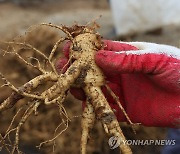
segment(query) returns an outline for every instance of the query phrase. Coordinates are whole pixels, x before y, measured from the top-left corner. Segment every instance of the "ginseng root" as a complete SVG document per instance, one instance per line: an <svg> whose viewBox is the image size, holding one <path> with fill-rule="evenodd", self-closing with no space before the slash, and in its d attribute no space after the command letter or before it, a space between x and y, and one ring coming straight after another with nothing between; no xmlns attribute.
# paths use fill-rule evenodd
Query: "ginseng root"
<svg viewBox="0 0 180 154"><path fill-rule="evenodd" d="M86 105L83 112L81 125L82 125L81 149L81 153L85 154L87 150L86 146L88 141L90 131L93 127L96 120L100 121L105 129L105 131L109 137L118 137L120 140L120 149L123 154L132 154L130 147L123 142L125 138L114 113L106 99L101 89L101 87L106 85L105 77L103 73L100 68L96 65L94 57L95 53L99 50L103 48L103 43L100 35L96 31L97 26L95 23L92 25L81 26L75 25L71 27L62 26L58 26L50 24L41 24L44 26L48 26L56 28L62 31L67 34L67 38L62 38L57 41L50 54L48 57L42 53L42 52L28 44L14 42L10 42L9 45L13 45L13 44L27 47L39 54L46 60L49 65L51 69L50 71L44 70L40 65L34 66L26 61L23 61L26 65L32 66L34 68L38 68L41 74L27 83L22 86L18 88L14 87L2 74L1 76L4 81L4 85L9 87L14 91L0 106L0 112L12 107L22 98L27 97L33 100L38 102L38 106L43 103L46 105L54 103L61 105L66 97L67 93L72 85L83 89L86 95ZM59 44L65 40L70 40L71 42L69 57L70 57L70 65L68 69L64 73L58 74L56 70L52 61L53 56ZM54 84L50 87L42 92L38 92L38 94L33 92L40 84L45 84L47 81L53 81ZM19 139L15 139L14 147L12 153L18 148ZM20 126L24 118L31 115L27 112L23 117L19 124ZM15 54L22 60L23 59L19 54ZM16 132L16 138L18 137L19 129ZM2 141L6 140L2 136ZM35 109L32 107L31 112Z"/></svg>

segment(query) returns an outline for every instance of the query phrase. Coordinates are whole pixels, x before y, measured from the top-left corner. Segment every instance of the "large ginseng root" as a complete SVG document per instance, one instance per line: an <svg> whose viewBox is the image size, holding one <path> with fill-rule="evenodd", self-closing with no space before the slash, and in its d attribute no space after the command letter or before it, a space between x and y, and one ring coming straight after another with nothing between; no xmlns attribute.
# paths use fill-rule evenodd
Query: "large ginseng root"
<svg viewBox="0 0 180 154"><path fill-rule="evenodd" d="M100 36L95 30L97 25L93 24L92 26L81 26L75 25L71 27L62 26L58 26L50 24L41 24L43 25L53 27L61 30L67 34L67 38L61 38L57 41L48 57L42 53L42 52L28 44L13 42L8 43L27 47L39 54L46 60L50 67L51 71L44 70L39 63L35 66L23 59L18 53L14 54L19 57L24 63L33 67L37 69L42 73L38 76L22 86L18 88L14 87L1 73L1 76L5 83L4 85L10 87L14 91L11 96L4 101L0 106L0 112L5 110L13 106L21 99L25 97L31 98L30 100L37 102L38 106L43 103L46 105L54 103L58 105L60 109L63 109L62 113L67 116L62 103L66 97L67 93L72 86L78 87L83 89L86 95L86 105L83 112L82 121L81 153L84 154L87 152L86 148L90 130L93 128L95 120L97 120L101 122L106 132L109 137L117 137L120 141L119 147L123 154L132 154L130 147L128 145L124 144L125 138L120 127L115 115L101 90L101 87L106 85L105 77L102 72L100 68L96 65L94 57L97 51L103 48L103 44ZM71 42L68 65L69 67L65 73L58 74L54 66L52 59L55 52L59 44L65 40L70 40ZM48 81L52 81L53 85L47 89L42 92L36 91L36 93L31 91L35 91L40 84L45 84L47 80ZM21 125L17 127L16 135L16 139L12 153L14 153L16 148L18 150L19 135L18 135L20 128ZM32 111L26 115L26 111L24 117L29 117ZM4 135L2 142L4 143L7 135ZM55 137L48 141L54 141ZM37 110L37 108L33 108L30 110ZM66 121L68 126L68 118L64 121ZM26 122L25 118L23 122Z"/></svg>
<svg viewBox="0 0 180 154"><path fill-rule="evenodd" d="M81 61L86 61L86 63L84 63L83 70L83 74L86 74L83 81L82 77L81 80L82 78L81 84L82 82L84 83L83 88L85 92L89 102L91 103L94 109L96 116L97 119L101 121L102 124L106 126L107 129L106 132L109 136L114 136L119 138L121 142L120 145L120 149L121 149L123 153L127 154L131 153L131 150L127 145L123 144L125 140L125 138L122 132L118 122L114 114L114 113L108 103L101 90L101 86L105 85L105 81L104 76L102 72L95 63L94 56L96 51L97 52L101 47L102 43L98 34L84 33L86 34L81 34L77 36L74 38L74 42L76 42L76 46L75 48L72 44L71 51L71 55L72 55L74 59L78 59L84 58L85 59ZM91 123L93 122L90 122L89 127L86 129L91 128ZM86 144L82 143L81 143L83 147ZM77 50L73 51L74 48L79 50ZM84 153L83 149L81 153ZM87 118L85 121L90 119ZM83 112L86 112L86 108L85 111ZM88 111L91 112L91 110ZM83 124L82 127L84 127ZM86 113L89 114L91 113Z"/></svg>

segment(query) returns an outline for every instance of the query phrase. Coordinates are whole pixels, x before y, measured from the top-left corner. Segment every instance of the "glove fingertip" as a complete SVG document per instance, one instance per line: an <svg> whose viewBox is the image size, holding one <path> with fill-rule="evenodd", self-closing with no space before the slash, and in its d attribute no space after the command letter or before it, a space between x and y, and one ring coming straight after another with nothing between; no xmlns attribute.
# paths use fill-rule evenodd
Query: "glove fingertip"
<svg viewBox="0 0 180 154"><path fill-rule="evenodd" d="M70 91L73 96L77 99L83 101L87 100L86 99L86 96L83 90L79 88L71 87Z"/></svg>
<svg viewBox="0 0 180 154"><path fill-rule="evenodd" d="M65 66L68 63L68 59L67 58L61 58L57 60L56 64L55 64L56 69L59 74L61 72L61 73L64 73L67 69L68 68L68 65L67 66ZM65 66L65 67L64 66Z"/></svg>
<svg viewBox="0 0 180 154"><path fill-rule="evenodd" d="M107 40L102 41L104 42L104 50L114 51L118 52L116 51L123 51L134 50L138 50L138 48L134 46L124 42L117 41Z"/></svg>
<svg viewBox="0 0 180 154"><path fill-rule="evenodd" d="M71 43L70 41L67 41L64 46L63 48L63 52L66 58L69 58L69 51Z"/></svg>

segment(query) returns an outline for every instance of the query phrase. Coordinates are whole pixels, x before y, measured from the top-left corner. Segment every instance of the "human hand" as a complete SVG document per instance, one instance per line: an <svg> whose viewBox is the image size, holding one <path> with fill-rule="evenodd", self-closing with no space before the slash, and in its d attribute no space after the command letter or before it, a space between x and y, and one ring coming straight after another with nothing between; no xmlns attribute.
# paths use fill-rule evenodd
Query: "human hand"
<svg viewBox="0 0 180 154"><path fill-rule="evenodd" d="M174 127L180 127L180 49L173 47L165 45L160 45L151 43L141 42L116 42L105 40L104 43L104 50L98 51L95 57L96 62L98 66L102 69L106 76L106 81L107 80L110 87L114 92L118 96L121 103L124 107L126 111L132 122L137 123L141 123L147 126ZM116 110L115 113L119 121L126 121L126 119L119 107L108 93L108 92L104 86L102 89L106 97L112 108ZM77 98L81 99L85 99L85 95L78 90L72 90L72 92ZM68 45L64 49L66 57L68 57Z"/></svg>

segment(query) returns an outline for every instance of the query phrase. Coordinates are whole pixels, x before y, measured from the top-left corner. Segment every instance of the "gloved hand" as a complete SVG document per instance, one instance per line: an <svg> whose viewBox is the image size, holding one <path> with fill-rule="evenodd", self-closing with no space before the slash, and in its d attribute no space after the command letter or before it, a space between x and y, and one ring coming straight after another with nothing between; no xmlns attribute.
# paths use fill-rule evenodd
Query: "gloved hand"
<svg viewBox="0 0 180 154"><path fill-rule="evenodd" d="M143 42L132 42L128 43L122 42L115 42L106 40L104 43L105 45L104 50L99 50L95 56L96 64L102 69L106 76L109 85L114 92L119 98L121 103L125 109L132 122L137 123L141 123L146 126L174 127L180 127L180 49L173 47L169 46ZM116 110L116 116L119 121L126 121L126 119L122 112L111 96L110 96L104 86L102 89L106 97L112 108ZM78 98L82 100L86 98L80 90L72 90L72 93ZM60 59L57 63L57 68L61 69L67 59ZM69 45L67 44L64 49L66 57L68 57L68 51Z"/></svg>

